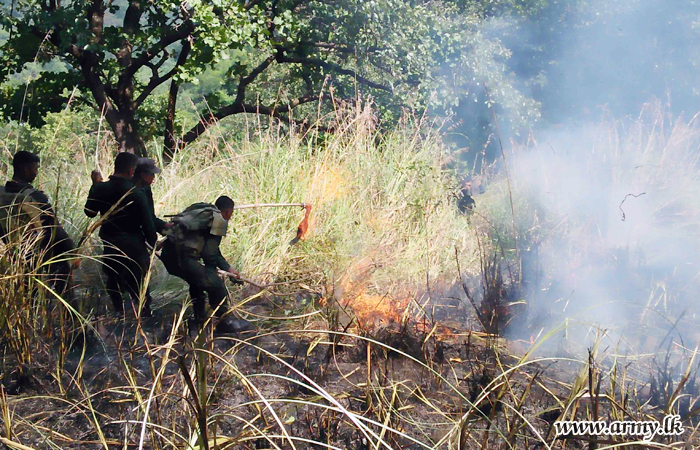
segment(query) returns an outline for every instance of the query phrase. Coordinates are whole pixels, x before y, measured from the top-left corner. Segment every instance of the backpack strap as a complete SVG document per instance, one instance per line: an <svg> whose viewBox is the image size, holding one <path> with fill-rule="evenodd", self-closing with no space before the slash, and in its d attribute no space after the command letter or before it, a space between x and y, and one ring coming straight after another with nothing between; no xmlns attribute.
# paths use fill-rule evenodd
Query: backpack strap
<svg viewBox="0 0 700 450"><path fill-rule="evenodd" d="M209 233L215 236L226 237L227 231L228 221L223 218L221 213L218 209L213 212L213 216L211 225Z"/></svg>
<svg viewBox="0 0 700 450"><path fill-rule="evenodd" d="M27 215L24 224L28 223L30 229L41 229L42 225L41 217L42 211L38 203L33 200L31 195L38 191L33 188L26 188L16 193L7 192L4 186L0 186L0 227L3 231L3 235L10 233L14 234L15 228L23 223L15 220L21 219L21 214Z"/></svg>
<svg viewBox="0 0 700 450"><path fill-rule="evenodd" d="M42 227L41 215L43 211L40 206L40 203L33 198L33 194L34 194L40 191L32 187L25 187L16 195L14 203L19 205L23 212L27 214L32 222L32 226L38 228ZM20 201L20 196L22 197Z"/></svg>

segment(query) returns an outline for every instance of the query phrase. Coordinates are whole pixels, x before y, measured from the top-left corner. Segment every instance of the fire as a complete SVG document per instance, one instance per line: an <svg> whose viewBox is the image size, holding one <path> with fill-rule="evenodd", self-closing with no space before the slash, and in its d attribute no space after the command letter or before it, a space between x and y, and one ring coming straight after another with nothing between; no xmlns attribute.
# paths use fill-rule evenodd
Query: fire
<svg viewBox="0 0 700 450"><path fill-rule="evenodd" d="M404 312L410 303L410 299L395 299L385 295L370 294L363 289L359 294L348 299L343 300L344 306L352 308L357 318L358 326L362 328L376 328L380 326L395 323L400 323Z"/></svg>

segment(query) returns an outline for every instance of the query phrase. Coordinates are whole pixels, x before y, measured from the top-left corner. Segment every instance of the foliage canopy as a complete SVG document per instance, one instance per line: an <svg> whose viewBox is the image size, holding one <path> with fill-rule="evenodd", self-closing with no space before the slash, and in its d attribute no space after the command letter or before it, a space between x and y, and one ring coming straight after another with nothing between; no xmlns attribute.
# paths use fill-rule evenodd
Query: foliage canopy
<svg viewBox="0 0 700 450"><path fill-rule="evenodd" d="M213 122L237 113L260 113L291 122L291 109L318 101L325 87L333 90L323 107L332 108L331 102L372 96L383 114L395 116L402 108L446 110L456 105L460 97L486 83L492 92L493 101L511 110L525 122L537 115L537 105L515 90L505 67L509 52L495 40L486 39L478 27L487 9L466 9L463 2L448 3L395 0L189 0L184 2L169 0L138 1L108 0L17 0L3 4L2 25L8 36L0 47L0 80L4 80L5 117L40 123L47 112L60 110L75 86L87 96L76 96L102 114L113 131L121 151L145 152L143 131L153 128L144 121L156 122L167 156L198 138ZM195 85L206 70L224 66L217 96L201 107L198 121L182 134L175 132L178 96L184 83ZM29 99L21 83L7 83L11 80L31 81ZM153 107L156 95L164 97L160 107ZM512 2L486 2L509 7Z"/></svg>

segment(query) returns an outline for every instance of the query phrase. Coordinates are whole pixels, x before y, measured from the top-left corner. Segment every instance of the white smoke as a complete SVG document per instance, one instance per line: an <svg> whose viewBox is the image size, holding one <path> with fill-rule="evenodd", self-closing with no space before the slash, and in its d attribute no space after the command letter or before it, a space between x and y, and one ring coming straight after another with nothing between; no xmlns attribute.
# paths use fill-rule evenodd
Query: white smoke
<svg viewBox="0 0 700 450"><path fill-rule="evenodd" d="M614 121L608 117L593 125L539 133L542 137L527 146L515 147L508 162L524 261L523 267L524 293L529 305L529 333L550 329L566 321L577 324L591 339L577 335L579 345L590 345L594 328L606 329L612 342L630 341L631 335L662 336L668 332L671 323L683 314L680 329L688 340L695 325L694 302L700 289L700 169L700 128L698 121L670 116L659 102L648 104L636 120ZM491 201L492 215L507 200L502 179L483 196L487 207Z"/></svg>

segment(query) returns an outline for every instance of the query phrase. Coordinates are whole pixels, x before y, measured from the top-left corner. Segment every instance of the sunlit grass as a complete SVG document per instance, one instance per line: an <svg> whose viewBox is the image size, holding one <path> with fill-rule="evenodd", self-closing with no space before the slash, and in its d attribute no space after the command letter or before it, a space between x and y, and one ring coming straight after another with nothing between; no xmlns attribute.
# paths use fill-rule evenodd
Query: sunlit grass
<svg viewBox="0 0 700 450"><path fill-rule="evenodd" d="M183 284L164 274L157 260L149 276L163 314L156 324L128 317L125 323L101 315L105 308L87 286L99 285L99 243L82 210L93 167L108 175L112 157L108 146L77 151L74 159L45 159L39 183L55 201L61 218L76 241L85 236L79 271L82 316L69 312L68 303L46 300L50 295L30 267L0 279L0 288L8 297L5 316L21 334L2 335L11 350L3 355L3 377L17 371L10 365L30 369L29 393L8 395L0 389L1 442L11 448L151 448L166 449L321 448L364 449L425 448L591 448L588 440L558 439L551 429L552 420L610 418L622 420L658 419L661 413L681 413L690 421L698 414L692 347L669 346L652 354L624 354L608 344L606 331L590 326L590 352L542 356L542 348L555 348L580 320L559 320L527 342L511 342L482 330L456 329L444 333L426 306L462 276L471 282L501 266L507 286L517 280L506 191L495 176L471 217L458 216L452 196L456 180L446 168L450 156L433 125L408 117L392 132L379 133L370 107L338 115L339 133L325 137L251 124L247 139L240 142L221 142L216 126L194 147L179 153L153 185L158 216L178 213L192 203L229 194L238 204L304 202L313 204L309 230L302 243L288 245L304 212L299 208L253 208L236 211L223 246L224 255L245 275L260 282L292 282L275 287L276 295L232 289L235 308L259 327L255 336L214 337L209 323L198 332L187 325L187 294ZM524 238L537 226L527 195L516 186L516 213ZM650 444L622 438L597 443L597 449L641 445L669 448L696 440L691 430L681 438ZM392 316L393 326L372 326L370 313ZM35 280L39 295L33 297L19 279ZM563 228L568 231L580 229L575 220ZM650 390L661 400L649 404ZM468 317L451 318L453 322L468 323ZM51 371L49 382L40 374Z"/></svg>

